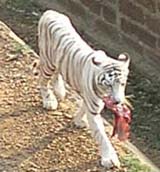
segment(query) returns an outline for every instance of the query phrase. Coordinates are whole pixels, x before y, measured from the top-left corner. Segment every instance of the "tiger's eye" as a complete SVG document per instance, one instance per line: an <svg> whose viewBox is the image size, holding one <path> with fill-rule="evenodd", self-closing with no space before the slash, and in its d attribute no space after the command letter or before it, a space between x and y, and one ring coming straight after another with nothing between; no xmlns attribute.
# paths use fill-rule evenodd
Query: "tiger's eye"
<svg viewBox="0 0 160 172"><path fill-rule="evenodd" d="M107 75L110 77L114 76L110 73Z"/></svg>

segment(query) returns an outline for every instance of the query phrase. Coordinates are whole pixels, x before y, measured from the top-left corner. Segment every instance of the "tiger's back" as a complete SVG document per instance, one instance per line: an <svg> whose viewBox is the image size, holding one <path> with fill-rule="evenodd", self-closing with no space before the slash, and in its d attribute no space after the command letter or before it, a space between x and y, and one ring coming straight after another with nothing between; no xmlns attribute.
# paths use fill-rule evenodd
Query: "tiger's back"
<svg viewBox="0 0 160 172"><path fill-rule="evenodd" d="M93 49L85 43L77 33L73 27L68 17L64 15L54 11L48 11L44 13L39 22L38 31L39 40L40 60L44 67L45 68L41 67L41 70L46 70L46 74L52 75L53 70L58 70L62 75L64 80L75 89L75 90L80 91L80 86L82 82L83 81L82 76L85 66L85 65L92 56L94 53ZM86 67L89 67L88 64Z"/></svg>

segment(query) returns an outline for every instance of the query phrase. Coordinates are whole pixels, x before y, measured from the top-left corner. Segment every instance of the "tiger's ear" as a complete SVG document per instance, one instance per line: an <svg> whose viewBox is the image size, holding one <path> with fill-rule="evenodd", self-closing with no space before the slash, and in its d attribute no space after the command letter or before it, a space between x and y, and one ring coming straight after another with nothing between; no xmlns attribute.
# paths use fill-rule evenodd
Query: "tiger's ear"
<svg viewBox="0 0 160 172"><path fill-rule="evenodd" d="M129 54L125 52L126 53L123 53L118 56L118 60L122 62L124 62L124 64L128 67L130 63L130 58Z"/></svg>
<svg viewBox="0 0 160 172"><path fill-rule="evenodd" d="M94 57L92 58L92 62L94 65L99 66L103 63L106 58L106 55L104 51L102 50L98 50L94 52Z"/></svg>
<svg viewBox="0 0 160 172"><path fill-rule="evenodd" d="M100 61L96 61L96 58L94 56L92 59L92 63L97 66L100 66L101 64L101 62Z"/></svg>

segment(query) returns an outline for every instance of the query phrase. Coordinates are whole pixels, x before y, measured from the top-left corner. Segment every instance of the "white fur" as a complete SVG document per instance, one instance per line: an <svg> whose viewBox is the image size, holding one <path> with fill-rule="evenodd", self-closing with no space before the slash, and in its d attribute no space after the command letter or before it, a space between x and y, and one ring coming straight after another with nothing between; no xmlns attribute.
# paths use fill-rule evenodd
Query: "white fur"
<svg viewBox="0 0 160 172"><path fill-rule="evenodd" d="M59 73L57 79L55 83L53 83L54 90L57 97L58 96L60 99L61 100L63 100L65 98L66 92L65 85L62 77Z"/></svg>
<svg viewBox="0 0 160 172"><path fill-rule="evenodd" d="M51 89L50 89L46 87L47 88L43 88L39 89L41 90L41 93L43 101L43 107L49 110L56 110L58 106L58 103L56 98Z"/></svg>

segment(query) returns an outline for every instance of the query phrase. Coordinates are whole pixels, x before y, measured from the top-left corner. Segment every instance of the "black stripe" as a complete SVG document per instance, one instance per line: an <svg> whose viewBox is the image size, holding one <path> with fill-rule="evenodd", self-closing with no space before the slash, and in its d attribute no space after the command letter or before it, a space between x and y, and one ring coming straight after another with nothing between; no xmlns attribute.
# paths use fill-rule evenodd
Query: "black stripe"
<svg viewBox="0 0 160 172"><path fill-rule="evenodd" d="M118 66L114 67L113 68L114 71L118 71L121 72L122 71L120 67Z"/></svg>
<svg viewBox="0 0 160 172"><path fill-rule="evenodd" d="M92 101L95 107L99 107L99 105L94 101Z"/></svg>
<svg viewBox="0 0 160 172"><path fill-rule="evenodd" d="M92 55L95 53L93 51L87 55L86 58L87 59Z"/></svg>
<svg viewBox="0 0 160 172"><path fill-rule="evenodd" d="M61 66L62 68L63 61L65 57L67 50L71 48L75 42L74 41L70 41L72 42L69 42L66 46L63 51L63 55L60 60L59 63L59 70L62 71Z"/></svg>
<svg viewBox="0 0 160 172"><path fill-rule="evenodd" d="M76 55L81 49L79 47L78 50L77 48L73 54L72 53L72 58L70 59L74 59Z"/></svg>
<svg viewBox="0 0 160 172"><path fill-rule="evenodd" d="M89 91L88 90L88 95L87 95L89 98L89 100L92 95L92 92L90 96L90 90L89 85L91 84L89 78L88 77L90 77L88 74L86 79L87 79L87 84ZM90 105L93 110L95 108L94 104L91 103ZM91 98L92 102L94 101L92 100ZM92 88L91 87L91 89L92 89Z"/></svg>
<svg viewBox="0 0 160 172"><path fill-rule="evenodd" d="M93 74L93 76L92 76L92 80L89 80L89 78L87 78L87 84L88 84L89 89L93 89L91 91L93 91L95 95L98 95L96 93L93 86L94 86L94 78L95 78L95 74ZM97 109L100 106L93 99L91 99L92 100L92 103L90 105L92 109ZM89 75L86 76L90 77ZM89 87L90 84L91 88ZM91 83L90 82L91 82ZM91 93L92 94L92 93ZM92 96L92 95L91 95Z"/></svg>
<svg viewBox="0 0 160 172"><path fill-rule="evenodd" d="M112 72L117 73L121 73L122 72L121 69L117 70L118 69L113 69L111 70L106 70L107 73L114 73Z"/></svg>
<svg viewBox="0 0 160 172"><path fill-rule="evenodd" d="M66 36L70 35L70 33L65 33L61 35L55 48L56 51L61 43L62 39ZM66 39L67 39L67 38L66 37Z"/></svg>
<svg viewBox="0 0 160 172"><path fill-rule="evenodd" d="M85 99L83 99L85 103L90 114L95 115L99 114L97 112L93 112L92 109L91 111L87 104Z"/></svg>
<svg viewBox="0 0 160 172"><path fill-rule="evenodd" d="M49 22L48 25L48 29L50 27L54 27L54 25L58 24L56 23L58 22L53 20Z"/></svg>
<svg viewBox="0 0 160 172"><path fill-rule="evenodd" d="M65 44L69 39L70 41L70 43L69 41L63 50L63 54L64 54L73 46L76 41L72 39L69 38L67 39L63 42L62 46L63 48L63 44Z"/></svg>
<svg viewBox="0 0 160 172"><path fill-rule="evenodd" d="M80 60L80 65L79 63L80 67L79 66L80 69L80 73L82 74L83 69L85 64L88 59L94 52L89 53L86 57L86 55L83 55Z"/></svg>
<svg viewBox="0 0 160 172"><path fill-rule="evenodd" d="M44 41L44 48L45 46L44 50L46 50L44 52L47 57L48 55L47 49L48 45L47 47L48 41L48 36L47 29L45 29L44 32L44 39L46 39L42 41Z"/></svg>
<svg viewBox="0 0 160 172"><path fill-rule="evenodd" d="M121 72L120 66L116 65L115 67L115 64L111 64L113 65L107 65L102 68L107 71L111 70L114 71L112 70L116 71L120 71Z"/></svg>
<svg viewBox="0 0 160 172"><path fill-rule="evenodd" d="M111 68L116 65L112 63L110 64L108 64L103 67L105 69Z"/></svg>
<svg viewBox="0 0 160 172"><path fill-rule="evenodd" d="M86 62L89 58L91 56L95 53L93 52L89 53L84 59L84 61L82 61L82 66L84 66Z"/></svg>
<svg viewBox="0 0 160 172"><path fill-rule="evenodd" d="M63 48L63 55L65 50L66 51L66 49L68 45L72 44L72 43L75 43L75 41L73 41L74 40L69 37L69 38L67 38L62 42L61 47L65 47ZM68 43L67 42L68 42ZM66 43L67 43L67 44Z"/></svg>
<svg viewBox="0 0 160 172"><path fill-rule="evenodd" d="M51 31L54 27L55 26L57 25L56 21L52 21L48 24L48 28L50 35L51 33Z"/></svg>
<svg viewBox="0 0 160 172"><path fill-rule="evenodd" d="M51 38L55 38L53 37L55 34L55 33L61 29L63 28L59 27L54 30L52 31L54 32L50 31L50 32L51 36L50 34Z"/></svg>
<svg viewBox="0 0 160 172"><path fill-rule="evenodd" d="M95 79L95 72L93 75L92 84L94 92L97 97L101 98L100 92L99 91L97 87L97 85Z"/></svg>
<svg viewBox="0 0 160 172"><path fill-rule="evenodd" d="M50 37L52 38L52 35L55 33L52 33L52 28L53 30L55 25L56 27L57 23L56 23L52 25L52 23L48 25L48 29ZM60 27L59 28L60 30Z"/></svg>
<svg viewBox="0 0 160 172"><path fill-rule="evenodd" d="M49 78L53 75L51 74L47 72L46 72L44 67L42 67L41 70L45 76L43 77L48 78Z"/></svg>
<svg viewBox="0 0 160 172"><path fill-rule="evenodd" d="M68 55L67 60L66 69L67 67L66 72L66 80L70 85L69 76L69 58L68 58L72 52L71 50Z"/></svg>
<svg viewBox="0 0 160 172"><path fill-rule="evenodd" d="M77 67L76 62L77 62L79 61L78 57L77 59L74 60L74 59L78 52L82 51L81 50L79 47L72 55L72 58L71 56L69 64L71 67L70 71L71 70L72 70L73 80L73 82L77 89L79 88L78 85L76 78L78 77L73 75L76 73L75 69L76 71L78 67L78 70L80 66L78 66ZM72 66L70 64L71 62ZM75 62L75 60L77 61Z"/></svg>
<svg viewBox="0 0 160 172"><path fill-rule="evenodd" d="M94 116L99 114L95 112L89 110L90 112L90 114L94 115Z"/></svg>
<svg viewBox="0 0 160 172"><path fill-rule="evenodd" d="M46 62L47 68L53 72L55 71L55 68L50 62L50 65L49 65L47 60L44 62ZM52 67L50 66L52 65Z"/></svg>

